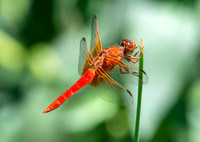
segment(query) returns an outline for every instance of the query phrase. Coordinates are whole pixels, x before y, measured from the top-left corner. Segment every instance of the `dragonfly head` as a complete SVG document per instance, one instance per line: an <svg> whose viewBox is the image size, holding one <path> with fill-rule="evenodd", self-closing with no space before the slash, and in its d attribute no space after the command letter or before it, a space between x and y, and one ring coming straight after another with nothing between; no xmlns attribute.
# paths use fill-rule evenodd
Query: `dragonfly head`
<svg viewBox="0 0 200 142"><path fill-rule="evenodd" d="M124 48L124 54L128 55L133 53L134 49L135 49L136 45L132 40L124 39L121 41L121 46L125 47Z"/></svg>

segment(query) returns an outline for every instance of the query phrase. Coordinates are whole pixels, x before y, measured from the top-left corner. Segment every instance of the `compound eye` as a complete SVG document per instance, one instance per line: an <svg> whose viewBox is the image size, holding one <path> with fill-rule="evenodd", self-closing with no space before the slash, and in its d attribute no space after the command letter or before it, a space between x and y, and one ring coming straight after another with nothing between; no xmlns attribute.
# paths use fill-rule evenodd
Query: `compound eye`
<svg viewBox="0 0 200 142"><path fill-rule="evenodd" d="M126 44L125 40L124 42L123 40L121 43L121 46L125 46Z"/></svg>
<svg viewBox="0 0 200 142"><path fill-rule="evenodd" d="M132 42L128 42L128 46L132 47L133 45L133 43Z"/></svg>

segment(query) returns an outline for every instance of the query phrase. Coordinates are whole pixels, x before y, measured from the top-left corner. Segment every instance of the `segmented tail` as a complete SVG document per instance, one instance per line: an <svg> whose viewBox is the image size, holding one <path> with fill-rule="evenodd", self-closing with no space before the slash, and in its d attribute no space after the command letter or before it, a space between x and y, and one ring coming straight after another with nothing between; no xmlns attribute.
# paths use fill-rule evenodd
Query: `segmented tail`
<svg viewBox="0 0 200 142"><path fill-rule="evenodd" d="M86 85L92 81L95 75L95 69L92 68L88 70L77 82L61 95L51 104L42 112L45 113L46 113L55 109L65 102L65 101L69 98L79 90Z"/></svg>

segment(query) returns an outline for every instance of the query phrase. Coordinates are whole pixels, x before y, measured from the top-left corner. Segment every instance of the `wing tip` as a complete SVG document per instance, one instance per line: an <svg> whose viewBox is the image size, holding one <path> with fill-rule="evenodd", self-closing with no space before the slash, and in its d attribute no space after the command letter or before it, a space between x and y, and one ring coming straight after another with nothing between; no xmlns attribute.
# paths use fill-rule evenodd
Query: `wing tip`
<svg viewBox="0 0 200 142"><path fill-rule="evenodd" d="M82 40L86 41L86 38L84 37L80 40Z"/></svg>
<svg viewBox="0 0 200 142"><path fill-rule="evenodd" d="M93 17L96 21L97 19L97 17L95 13Z"/></svg>
<svg viewBox="0 0 200 142"><path fill-rule="evenodd" d="M127 91L131 97L132 97L132 96L131 92L127 89Z"/></svg>

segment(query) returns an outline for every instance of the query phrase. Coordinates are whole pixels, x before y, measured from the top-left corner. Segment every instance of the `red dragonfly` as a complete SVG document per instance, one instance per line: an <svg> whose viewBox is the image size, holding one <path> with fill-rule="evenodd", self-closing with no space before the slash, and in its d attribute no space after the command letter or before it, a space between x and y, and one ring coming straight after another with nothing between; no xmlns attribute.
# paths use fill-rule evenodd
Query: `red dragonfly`
<svg viewBox="0 0 200 142"><path fill-rule="evenodd" d="M112 71L117 65L121 74L125 74L133 76L139 77L138 71L140 70L143 72L144 78L147 78L146 73L142 70L134 66L132 66L122 61L124 59L129 62L136 63L138 62L142 55L140 55L140 49L132 56L130 56L139 46L136 47L136 44L132 40L124 39L121 42L121 46L112 46L102 50L102 46L98 30L97 19L96 15L94 15L92 22L91 45L89 53L85 37L80 40L80 45L79 68L79 74L83 76L71 87L61 95L51 104L42 112L45 113L54 110L62 104L69 98L79 90L83 87L88 84L95 87L98 86L103 86L103 84L113 86L110 88L115 90L115 88L123 90L128 93L108 93L112 95L105 94L104 96L101 96L103 99L108 101L128 105L132 104L132 96L131 92L112 78L108 73Z"/></svg>

